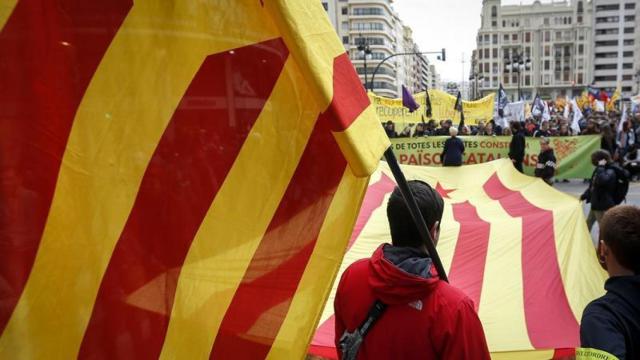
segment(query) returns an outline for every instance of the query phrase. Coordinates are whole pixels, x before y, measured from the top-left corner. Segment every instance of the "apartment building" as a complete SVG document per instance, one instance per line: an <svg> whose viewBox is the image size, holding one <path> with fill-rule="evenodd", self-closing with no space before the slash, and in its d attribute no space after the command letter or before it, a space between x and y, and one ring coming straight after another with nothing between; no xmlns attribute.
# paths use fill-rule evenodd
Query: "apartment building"
<svg viewBox="0 0 640 360"><path fill-rule="evenodd" d="M594 78L593 77L594 86L611 91L620 86L624 98L640 93L639 83L640 79L640 32L638 28L640 16L640 3L636 0L593 0L593 37L594 41L593 50Z"/></svg>
<svg viewBox="0 0 640 360"><path fill-rule="evenodd" d="M407 52L419 52L420 50L413 40L413 35L411 29L403 24L398 15L392 7L393 0L322 0L323 5L328 14L329 18L341 39L363 83L367 82L367 87L379 95L389 97L399 97L401 93L401 86L405 84L411 91L420 91L429 85L433 85L437 76L434 72L435 68L425 56L402 56L394 57L384 62L378 70L374 80L372 76L377 65L390 55ZM371 53L367 55L357 48L362 44L366 45Z"/></svg>
<svg viewBox="0 0 640 360"><path fill-rule="evenodd" d="M481 27L478 32L475 64L472 70L482 80L478 82L479 93L483 96L491 92L496 92L501 82L508 94L514 101L520 97L531 100L537 93L544 98L554 98L559 95L573 96L579 94L583 88L593 81L592 50L593 39L592 26L592 3L587 0L559 1L543 2L539 0L523 5L502 5L500 0L483 0L481 19Z"/></svg>

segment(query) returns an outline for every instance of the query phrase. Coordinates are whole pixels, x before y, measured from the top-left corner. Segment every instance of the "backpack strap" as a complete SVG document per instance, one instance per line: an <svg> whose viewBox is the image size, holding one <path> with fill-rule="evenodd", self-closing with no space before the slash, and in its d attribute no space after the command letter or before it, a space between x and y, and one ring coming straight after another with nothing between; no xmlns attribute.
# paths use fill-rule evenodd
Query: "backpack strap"
<svg viewBox="0 0 640 360"><path fill-rule="evenodd" d="M343 360L355 360L359 350L366 335L384 312L388 306L377 299L369 310L366 318L359 327L352 332L345 331L341 337L339 343L341 350Z"/></svg>

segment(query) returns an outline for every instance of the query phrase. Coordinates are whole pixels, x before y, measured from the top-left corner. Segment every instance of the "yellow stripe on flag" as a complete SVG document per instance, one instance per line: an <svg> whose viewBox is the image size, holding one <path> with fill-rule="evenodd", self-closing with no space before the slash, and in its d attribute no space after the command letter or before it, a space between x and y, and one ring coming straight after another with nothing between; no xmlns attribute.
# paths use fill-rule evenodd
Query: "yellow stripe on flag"
<svg viewBox="0 0 640 360"><path fill-rule="evenodd" d="M336 274L342 261L342 256L360 207L368 179L364 178L357 178L347 167L323 223L314 251L306 268L287 315L268 355L267 359L303 358L306 352L309 341L314 332L320 316L321 307L325 302L318 302L317 299L327 299L330 289L327 285L333 282L337 283Z"/></svg>
<svg viewBox="0 0 640 360"><path fill-rule="evenodd" d="M320 111L313 106L313 96L306 85L307 81L293 59L289 58L269 100L211 206L192 244L183 266L178 283L170 322L161 355L163 359L185 358L192 359L208 357L223 317L276 210L295 170Z"/></svg>
<svg viewBox="0 0 640 360"><path fill-rule="evenodd" d="M17 0L0 0L0 32L4 27L4 26L11 15L17 3Z"/></svg>
<svg viewBox="0 0 640 360"><path fill-rule="evenodd" d="M223 0L195 5L190 2L137 1L104 57L80 105L67 146L48 220L32 271L21 298L0 339L0 358L14 358L20 355L29 358L72 358L77 355L105 269L135 200L139 184L152 154L166 126L194 75L207 55L277 37L274 26L264 23L264 11L258 2L239 2L235 11L220 12L227 2ZM230 36L213 36L224 33Z"/></svg>

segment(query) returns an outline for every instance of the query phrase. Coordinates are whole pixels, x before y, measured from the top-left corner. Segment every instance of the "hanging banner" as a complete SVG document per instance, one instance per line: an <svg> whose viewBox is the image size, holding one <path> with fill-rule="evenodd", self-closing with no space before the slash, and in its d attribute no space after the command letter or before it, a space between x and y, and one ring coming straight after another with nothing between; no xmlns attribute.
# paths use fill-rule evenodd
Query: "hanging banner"
<svg viewBox="0 0 640 360"><path fill-rule="evenodd" d="M379 118L383 122L390 121L394 122L397 129L402 129L409 125L433 119L437 121L451 119L453 123L458 124L460 120L460 113L454 110L454 106L457 98L441 90L428 89L432 110L432 117L428 118L425 111L426 101L426 96L424 91L413 95L420 107L417 111L410 113L408 109L402 105L402 99L392 99L374 95L372 92L368 94L375 108ZM463 106L465 118L465 123L469 125L475 125L481 120L486 122L492 120L494 110L495 94L491 94L476 101L463 101Z"/></svg>
<svg viewBox="0 0 640 360"><path fill-rule="evenodd" d="M587 136L561 137L550 137L552 147L558 162L556 178L563 179L582 179L591 177L593 170L590 160L591 154L600 148L600 136L595 135ZM447 136L433 137L407 138L392 139L393 150L401 164L429 166L441 166L441 155ZM502 158L508 158L509 148L511 137L507 136L460 136L465 145L464 164L467 165L483 163ZM540 148L539 138L526 138L526 145L525 158L523 163L526 174L533 175Z"/></svg>

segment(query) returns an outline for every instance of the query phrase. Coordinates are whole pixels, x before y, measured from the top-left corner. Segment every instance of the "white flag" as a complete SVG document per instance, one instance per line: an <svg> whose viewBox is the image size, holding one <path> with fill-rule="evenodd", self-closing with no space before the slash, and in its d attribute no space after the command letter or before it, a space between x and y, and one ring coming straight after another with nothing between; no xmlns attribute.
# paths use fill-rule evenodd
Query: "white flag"
<svg viewBox="0 0 640 360"><path fill-rule="evenodd" d="M545 121L549 121L551 118L550 114L550 110L547 102L545 100L544 103L544 110L542 114L542 120Z"/></svg>
<svg viewBox="0 0 640 360"><path fill-rule="evenodd" d="M571 105L573 109L574 115L573 113L573 118L571 124L571 128L574 134L575 135L579 134L580 130L579 121L582 119L583 115L579 107L576 102L575 98L571 100Z"/></svg>
<svg viewBox="0 0 640 360"><path fill-rule="evenodd" d="M621 118L618 124L616 134L619 135L623 130L623 125L627 120L627 113L626 102L623 106Z"/></svg>
<svg viewBox="0 0 640 360"><path fill-rule="evenodd" d="M564 109L563 117L568 120L569 114L570 113L569 109L572 104L569 102L565 102Z"/></svg>

